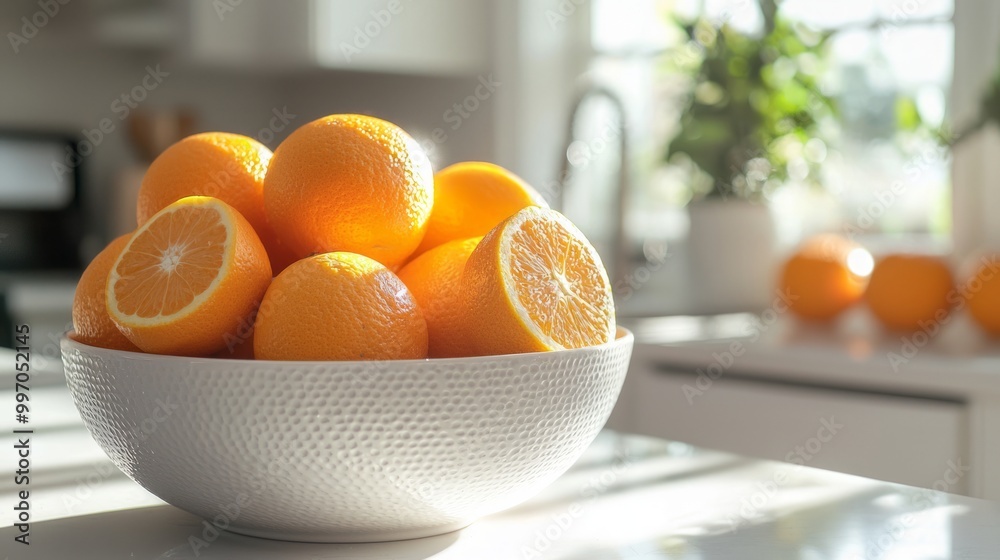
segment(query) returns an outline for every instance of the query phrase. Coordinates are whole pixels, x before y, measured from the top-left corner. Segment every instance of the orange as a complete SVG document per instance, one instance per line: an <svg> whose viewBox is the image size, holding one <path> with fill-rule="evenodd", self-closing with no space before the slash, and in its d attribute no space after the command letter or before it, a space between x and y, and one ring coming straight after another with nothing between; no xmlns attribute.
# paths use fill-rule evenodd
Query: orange
<svg viewBox="0 0 1000 560"><path fill-rule="evenodd" d="M301 258L311 254L338 251L359 253L374 259L391 268L401 265L419 244L425 230L433 202L433 175L429 159L419 144L398 126L376 118L362 115L331 115L306 124L291 134L277 149L265 179L264 200L267 216L282 240Z"/></svg>
<svg viewBox="0 0 1000 560"><path fill-rule="evenodd" d="M432 358L455 357L469 354L465 343L466 335L462 321L463 306L460 299L460 285L465 263L482 238L477 237L468 239L451 241L427 251L408 263L399 273L399 277L410 290L420 308L427 323L428 337L428 356Z"/></svg>
<svg viewBox="0 0 1000 560"><path fill-rule="evenodd" d="M153 215L172 203L187 196L198 195L215 197L232 206L250 222L267 250L274 274L295 260L295 256L279 241L268 222L265 214L263 189L264 179L272 154L268 148L252 138L237 134L218 132L208 132L190 136L172 145L153 161L144 177L138 194L137 211L137 224L142 225Z"/></svg>
<svg viewBox="0 0 1000 560"><path fill-rule="evenodd" d="M428 342L427 325L411 293L395 274L373 259L353 253L337 252L317 255L295 262L274 279L262 301L255 325L254 340L254 355L259 360L381 360L426 358Z"/></svg>
<svg viewBox="0 0 1000 560"><path fill-rule="evenodd" d="M237 336L230 338L226 345L220 350L210 357L226 359L241 359L250 360L254 359L253 346L253 334L252 331L245 336Z"/></svg>
<svg viewBox="0 0 1000 560"><path fill-rule="evenodd" d="M465 162L452 165L438 172L434 178L434 204L425 235L414 255L418 255L432 248L449 241L483 236L503 220L524 208L530 206L549 207L541 195L519 177L499 166L483 162Z"/></svg>
<svg viewBox="0 0 1000 560"><path fill-rule="evenodd" d="M226 347L227 340L239 333L258 306L271 280L271 272L266 252L249 222L231 206L215 198L192 196L176 201L154 215L134 233L111 268L106 287L108 313L128 339L145 352L197 356L209 355Z"/></svg>
<svg viewBox="0 0 1000 560"><path fill-rule="evenodd" d="M614 307L610 282L596 250L570 221L556 211L539 207L527 207L505 220L487 234L468 258L463 275L461 291L470 352L480 355L533 352L590 346L613 341L616 332Z"/></svg>
<svg viewBox="0 0 1000 560"><path fill-rule="evenodd" d="M871 256L862 247L839 235L827 234L813 237L802 244L786 263L781 273L779 287L793 312L802 318L817 321L825 321L833 318L862 298L867 282L867 276L872 271L859 269L860 274L852 271L848 264L852 258L861 257L862 261Z"/></svg>
<svg viewBox="0 0 1000 560"><path fill-rule="evenodd" d="M1000 336L1000 266L997 261L996 254L980 260L974 271L973 275L964 282L962 287L970 315L974 321L979 327L992 336Z"/></svg>
<svg viewBox="0 0 1000 560"><path fill-rule="evenodd" d="M949 266L943 259L926 255L893 254L880 259L875 265L865 295L868 306L881 323L889 329L907 332L915 331L946 321L952 306L952 300L957 296L954 279Z"/></svg>
<svg viewBox="0 0 1000 560"><path fill-rule="evenodd" d="M134 351L140 351L119 330L109 315L106 306L106 282L111 267L130 238L129 233L115 239L97 255L84 271L77 285L72 306L73 331L71 338L85 344L112 349Z"/></svg>

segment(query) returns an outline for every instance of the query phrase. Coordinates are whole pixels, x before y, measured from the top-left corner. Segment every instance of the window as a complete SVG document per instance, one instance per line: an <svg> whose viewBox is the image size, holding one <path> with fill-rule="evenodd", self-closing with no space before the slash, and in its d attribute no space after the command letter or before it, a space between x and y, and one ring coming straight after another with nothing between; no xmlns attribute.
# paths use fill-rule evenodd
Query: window
<svg viewBox="0 0 1000 560"><path fill-rule="evenodd" d="M837 108L836 126L825 131L823 142L791 146L787 179L764 192L777 219L779 238L786 245L818 230L842 231L867 237L919 236L944 244L951 230L949 159L938 134L946 121L953 60L953 0L786 0L779 4L779 15L809 33L831 33L823 52L824 68L819 84L823 94L833 99ZM678 238L686 233L683 207L692 197L690 177L665 162L666 147L676 133L691 87L691 79L673 70L689 38L672 21L704 17L715 26L728 25L743 33L760 35L764 22L757 0L636 0L625 6L613 0L594 0L592 18L593 73L603 82L616 84L630 111L630 137L633 141L632 168L635 188L631 236ZM799 180L804 163L819 164L818 187Z"/></svg>

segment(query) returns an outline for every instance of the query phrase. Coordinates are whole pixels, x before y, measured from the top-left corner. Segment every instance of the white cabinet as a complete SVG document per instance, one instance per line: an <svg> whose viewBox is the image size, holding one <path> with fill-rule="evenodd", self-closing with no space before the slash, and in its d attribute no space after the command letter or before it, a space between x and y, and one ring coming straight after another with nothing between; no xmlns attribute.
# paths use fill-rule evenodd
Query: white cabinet
<svg viewBox="0 0 1000 560"><path fill-rule="evenodd" d="M288 70L316 68L436 75L459 75L480 73L489 63L491 4L485 0L299 0L278 2L265 0L218 0L211 2L191 0L188 9L188 38L182 39L184 55L195 63L270 70Z"/></svg>
<svg viewBox="0 0 1000 560"><path fill-rule="evenodd" d="M613 422L613 427L746 455L795 463L927 488L932 487L954 493L968 493L970 481L969 470L970 460L965 439L967 416L963 403L827 388L725 374L706 387L704 380L699 387L694 370L663 368L655 359L644 355L640 347Z"/></svg>
<svg viewBox="0 0 1000 560"><path fill-rule="evenodd" d="M391 0L381 1L313 0L313 27L315 56L319 65L328 68L355 68L402 73L451 74L475 74L487 67L492 28L488 26L490 3L484 0Z"/></svg>

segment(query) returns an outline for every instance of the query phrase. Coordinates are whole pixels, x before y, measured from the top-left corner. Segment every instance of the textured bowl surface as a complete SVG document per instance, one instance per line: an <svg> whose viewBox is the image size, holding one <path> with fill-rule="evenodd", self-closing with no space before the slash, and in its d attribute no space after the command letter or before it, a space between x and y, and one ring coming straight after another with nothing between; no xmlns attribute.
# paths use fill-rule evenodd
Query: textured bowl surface
<svg viewBox="0 0 1000 560"><path fill-rule="evenodd" d="M606 422L623 384L633 344L632 334L622 329L613 343L577 350L473 358L379 362L289 362L204 359L149 355L90 347L64 337L62 351L68 385L90 432L116 465L135 481L165 501L235 532L285 540L334 542L386 541L434 535L461 528L478 518L523 502L564 473L588 446Z"/></svg>

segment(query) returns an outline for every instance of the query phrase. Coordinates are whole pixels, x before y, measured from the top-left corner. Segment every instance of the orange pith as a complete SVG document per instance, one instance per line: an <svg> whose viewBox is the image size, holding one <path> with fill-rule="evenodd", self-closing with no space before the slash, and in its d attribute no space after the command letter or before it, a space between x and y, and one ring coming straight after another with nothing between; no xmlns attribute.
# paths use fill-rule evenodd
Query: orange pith
<svg viewBox="0 0 1000 560"><path fill-rule="evenodd" d="M187 355L207 355L222 349L255 310L270 281L271 273L266 251L248 221L230 206L214 198L193 196L181 199L160 211L135 232L113 265L107 281L107 306L109 314L129 340L145 352Z"/></svg>
<svg viewBox="0 0 1000 560"><path fill-rule="evenodd" d="M614 308L609 280L597 253L579 230L557 211L530 206L502 222L482 240L467 262L462 281L463 301L467 308L467 322L473 352L480 354L518 353L584 347L613 341L615 330Z"/></svg>

